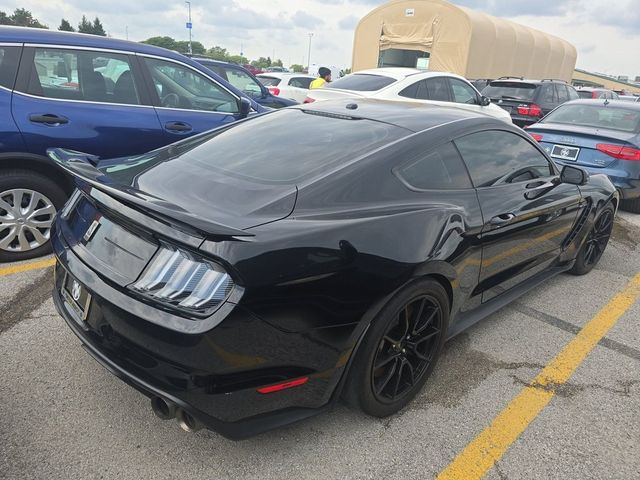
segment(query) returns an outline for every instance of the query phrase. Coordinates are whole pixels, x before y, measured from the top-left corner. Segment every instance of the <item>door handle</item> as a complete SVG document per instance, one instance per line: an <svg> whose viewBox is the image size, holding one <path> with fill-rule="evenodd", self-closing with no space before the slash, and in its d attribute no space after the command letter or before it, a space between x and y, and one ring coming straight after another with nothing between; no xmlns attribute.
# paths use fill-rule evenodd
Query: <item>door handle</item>
<svg viewBox="0 0 640 480"><path fill-rule="evenodd" d="M63 124L68 124L68 119L58 116L54 114L34 114L29 116L29 121L36 123L42 123L53 126Z"/></svg>
<svg viewBox="0 0 640 480"><path fill-rule="evenodd" d="M514 219L516 215L512 213L506 213L499 215L495 216L491 219L489 223L492 225L496 226L503 225L509 222Z"/></svg>
<svg viewBox="0 0 640 480"><path fill-rule="evenodd" d="M165 124L165 128L170 131L175 132L186 132L191 131L193 130L192 126L186 123L182 122L174 121L176 122L169 122Z"/></svg>

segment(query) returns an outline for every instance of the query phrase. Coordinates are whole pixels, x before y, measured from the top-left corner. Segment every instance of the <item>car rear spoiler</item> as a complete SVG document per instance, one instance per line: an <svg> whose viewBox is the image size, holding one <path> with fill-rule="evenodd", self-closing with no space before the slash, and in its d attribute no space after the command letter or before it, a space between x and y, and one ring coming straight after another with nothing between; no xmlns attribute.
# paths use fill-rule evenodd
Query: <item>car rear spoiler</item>
<svg viewBox="0 0 640 480"><path fill-rule="evenodd" d="M189 231L195 230L206 236L225 237L251 237L255 235L245 231L207 220L192 214L181 207L136 189L112 182L109 176L97 168L100 158L94 155L61 148L51 148L47 150L48 156L62 169L76 179L80 180L105 193L153 215L158 216L170 221L179 223Z"/></svg>

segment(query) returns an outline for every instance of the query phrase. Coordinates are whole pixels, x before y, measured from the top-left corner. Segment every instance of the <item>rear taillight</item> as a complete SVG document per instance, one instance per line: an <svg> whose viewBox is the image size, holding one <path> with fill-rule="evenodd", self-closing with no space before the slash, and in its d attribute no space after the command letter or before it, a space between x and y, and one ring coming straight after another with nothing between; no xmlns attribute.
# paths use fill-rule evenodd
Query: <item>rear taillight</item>
<svg viewBox="0 0 640 480"><path fill-rule="evenodd" d="M534 133L529 133L529 134L534 140L538 142L542 141L543 137L543 135Z"/></svg>
<svg viewBox="0 0 640 480"><path fill-rule="evenodd" d="M598 93L595 91L593 91L591 95L591 98L596 99L598 98Z"/></svg>
<svg viewBox="0 0 640 480"><path fill-rule="evenodd" d="M308 97L306 97L303 102L304 103L306 104L315 102L315 99Z"/></svg>
<svg viewBox="0 0 640 480"><path fill-rule="evenodd" d="M275 96L279 96L280 94L280 89L276 87L271 86L267 88L271 94Z"/></svg>
<svg viewBox="0 0 640 480"><path fill-rule="evenodd" d="M522 104L517 107L517 111L519 115L527 116L540 117L542 113L541 107L536 104L529 104L531 105Z"/></svg>
<svg viewBox="0 0 640 480"><path fill-rule="evenodd" d="M620 159L634 161L640 161L640 149L625 146L608 144L597 144L596 146L597 150L615 158Z"/></svg>
<svg viewBox="0 0 640 480"><path fill-rule="evenodd" d="M158 302L193 313L206 314L219 306L226 298L234 285L231 278L222 267L208 260L196 257L186 252L168 247L161 247L137 281L129 286L132 290Z"/></svg>

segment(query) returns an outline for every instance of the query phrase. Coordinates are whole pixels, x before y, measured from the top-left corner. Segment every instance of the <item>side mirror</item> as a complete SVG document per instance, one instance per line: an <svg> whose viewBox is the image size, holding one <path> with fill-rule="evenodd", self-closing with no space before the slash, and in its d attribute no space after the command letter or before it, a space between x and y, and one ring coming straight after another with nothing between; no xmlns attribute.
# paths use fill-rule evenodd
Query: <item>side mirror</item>
<svg viewBox="0 0 640 480"><path fill-rule="evenodd" d="M586 171L579 168L567 165L563 167L561 172L560 179L562 183L577 185L585 185L589 179L589 175Z"/></svg>
<svg viewBox="0 0 640 480"><path fill-rule="evenodd" d="M251 102L246 98L245 97L241 97L239 101L239 114L240 118L246 118L249 114L251 110L252 106Z"/></svg>
<svg viewBox="0 0 640 480"><path fill-rule="evenodd" d="M491 104L491 99L483 95L481 98L480 102L481 106L487 106Z"/></svg>

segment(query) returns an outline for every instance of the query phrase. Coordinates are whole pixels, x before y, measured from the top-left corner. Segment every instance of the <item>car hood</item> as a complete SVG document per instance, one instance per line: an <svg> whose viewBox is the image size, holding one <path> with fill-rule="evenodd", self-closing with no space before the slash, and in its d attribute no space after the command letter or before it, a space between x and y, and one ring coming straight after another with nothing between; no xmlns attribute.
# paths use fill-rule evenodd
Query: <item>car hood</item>
<svg viewBox="0 0 640 480"><path fill-rule="evenodd" d="M133 204L141 209L182 222L208 235L238 235L249 228L278 220L289 216L294 208L297 195L296 185L261 184L204 169L194 164L185 165L179 156L174 157L149 154L112 160L100 160L95 156L63 149L48 149L49 156L65 170L79 180L86 182L110 195Z"/></svg>
<svg viewBox="0 0 640 480"><path fill-rule="evenodd" d="M366 94L372 92L359 92L355 91L338 89L328 88L309 89L308 97L318 101L321 100L328 100L345 98L352 97L366 97Z"/></svg>

